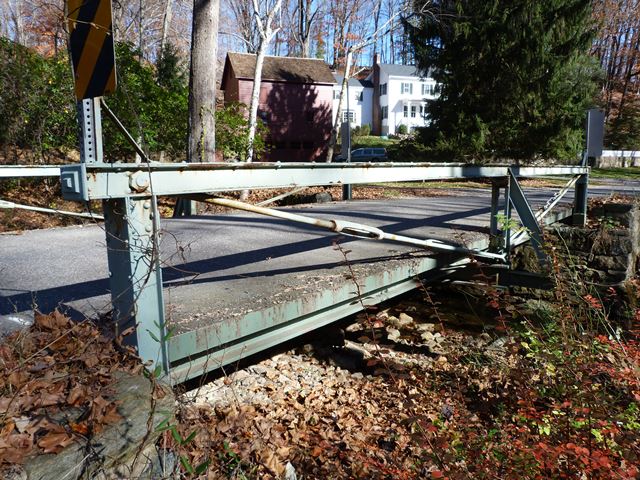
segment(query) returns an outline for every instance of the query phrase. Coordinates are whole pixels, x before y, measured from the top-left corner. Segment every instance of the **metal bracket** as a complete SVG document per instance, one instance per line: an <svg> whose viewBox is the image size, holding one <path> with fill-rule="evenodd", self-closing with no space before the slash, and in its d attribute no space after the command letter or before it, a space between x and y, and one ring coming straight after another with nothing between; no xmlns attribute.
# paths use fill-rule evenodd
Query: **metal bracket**
<svg viewBox="0 0 640 480"><path fill-rule="evenodd" d="M61 187L63 198L67 200L82 201L90 201L86 179L87 176L85 163L62 166L60 170Z"/></svg>

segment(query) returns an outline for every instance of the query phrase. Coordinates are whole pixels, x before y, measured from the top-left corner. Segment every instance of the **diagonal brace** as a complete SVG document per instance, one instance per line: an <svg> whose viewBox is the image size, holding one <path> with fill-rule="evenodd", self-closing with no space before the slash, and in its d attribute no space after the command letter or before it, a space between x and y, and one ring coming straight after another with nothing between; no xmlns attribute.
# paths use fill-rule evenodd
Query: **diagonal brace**
<svg viewBox="0 0 640 480"><path fill-rule="evenodd" d="M510 201L519 216L523 226L526 228L531 239L531 243L540 264L544 265L548 263L548 259L543 250L542 230L520 185L511 169L509 169L509 195Z"/></svg>

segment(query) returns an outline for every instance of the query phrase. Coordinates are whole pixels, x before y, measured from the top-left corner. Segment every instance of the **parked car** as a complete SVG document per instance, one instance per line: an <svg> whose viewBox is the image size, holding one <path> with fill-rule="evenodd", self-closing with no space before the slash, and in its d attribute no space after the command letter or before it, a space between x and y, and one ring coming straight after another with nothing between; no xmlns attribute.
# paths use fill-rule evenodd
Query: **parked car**
<svg viewBox="0 0 640 480"><path fill-rule="evenodd" d="M363 162L384 161L388 161L387 152L385 148L359 148L351 151L351 162ZM338 157L335 161L343 162L347 159L343 157Z"/></svg>

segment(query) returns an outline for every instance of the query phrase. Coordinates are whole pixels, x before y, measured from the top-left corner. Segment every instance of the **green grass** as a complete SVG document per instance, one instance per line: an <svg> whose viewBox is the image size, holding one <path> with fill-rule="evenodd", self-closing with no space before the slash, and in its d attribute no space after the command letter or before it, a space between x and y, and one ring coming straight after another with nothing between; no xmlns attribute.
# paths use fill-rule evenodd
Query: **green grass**
<svg viewBox="0 0 640 480"><path fill-rule="evenodd" d="M640 180L640 167L627 167L625 168L612 168L596 169L592 169L590 174L591 178L610 178L619 179L636 180Z"/></svg>
<svg viewBox="0 0 640 480"><path fill-rule="evenodd" d="M352 137L352 148L373 147L380 147L384 148L397 143L400 141L397 139L386 139L381 137L375 136L360 136L356 137Z"/></svg>

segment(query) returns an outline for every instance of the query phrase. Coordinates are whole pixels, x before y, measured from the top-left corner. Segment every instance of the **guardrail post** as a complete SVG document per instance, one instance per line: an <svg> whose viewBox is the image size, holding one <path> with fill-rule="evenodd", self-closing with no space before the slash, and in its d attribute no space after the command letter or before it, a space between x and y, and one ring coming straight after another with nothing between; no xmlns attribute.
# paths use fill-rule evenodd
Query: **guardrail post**
<svg viewBox="0 0 640 480"><path fill-rule="evenodd" d="M586 225L588 193L588 174L582 174L576 183L572 223L576 226L584 227Z"/></svg>
<svg viewBox="0 0 640 480"><path fill-rule="evenodd" d="M160 265L157 205L154 198L127 198L106 199L103 204L110 275L110 284L113 308L113 319L120 333L131 326L135 326L135 337L131 335L124 338L129 342L136 345L140 357L145 363L150 362L150 371L159 368L166 374L169 369L167 346L168 335L164 320L164 307L162 289L162 273Z"/></svg>
<svg viewBox="0 0 640 480"><path fill-rule="evenodd" d="M503 242L503 247L508 259L510 255L511 243L511 217L512 219L511 204L510 181L511 175L509 178L505 186L505 190L504 194L505 198L504 211L504 219L503 217L504 224L502 228Z"/></svg>
<svg viewBox="0 0 640 480"><path fill-rule="evenodd" d="M492 182L491 201L490 234L492 237L498 235L498 217L497 219L498 211L498 207L500 195L500 186L496 181Z"/></svg>

